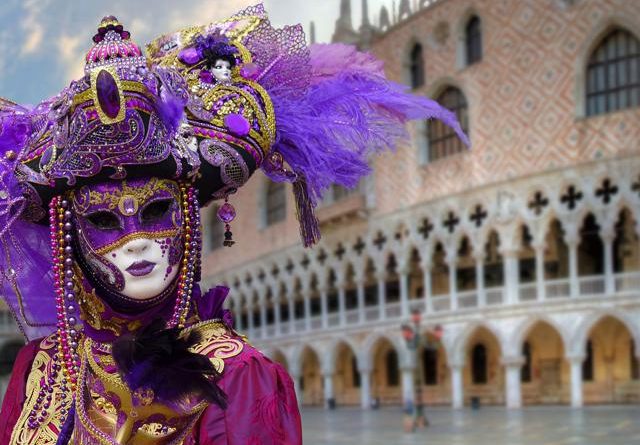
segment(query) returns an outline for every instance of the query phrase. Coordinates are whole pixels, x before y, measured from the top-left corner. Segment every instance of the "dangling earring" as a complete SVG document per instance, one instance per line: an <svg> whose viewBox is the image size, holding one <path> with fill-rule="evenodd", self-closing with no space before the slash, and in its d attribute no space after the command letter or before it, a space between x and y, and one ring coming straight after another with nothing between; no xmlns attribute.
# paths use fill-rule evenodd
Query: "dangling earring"
<svg viewBox="0 0 640 445"><path fill-rule="evenodd" d="M224 240L223 245L226 247L231 247L235 242L232 237L233 235L231 231L230 222L234 220L236 215L236 211L234 207L228 201L228 194L225 198L225 203L218 209L217 214L218 219L225 224Z"/></svg>

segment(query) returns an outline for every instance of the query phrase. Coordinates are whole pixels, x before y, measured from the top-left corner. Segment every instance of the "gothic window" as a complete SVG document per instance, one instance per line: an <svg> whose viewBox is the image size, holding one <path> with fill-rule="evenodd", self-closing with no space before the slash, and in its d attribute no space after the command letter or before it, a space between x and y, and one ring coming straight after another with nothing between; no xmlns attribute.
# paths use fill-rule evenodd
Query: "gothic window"
<svg viewBox="0 0 640 445"><path fill-rule="evenodd" d="M487 351L486 347L482 344L476 344L472 350L472 380L473 384L486 384L488 380L487 363Z"/></svg>
<svg viewBox="0 0 640 445"><path fill-rule="evenodd" d="M532 378L532 357L531 346L529 342L525 342L523 346L522 354L524 358L524 363L521 370L521 382L526 383L531 382Z"/></svg>
<svg viewBox="0 0 640 445"><path fill-rule="evenodd" d="M473 16L467 23L465 30L465 44L466 66L471 65L482 60L482 35L481 22L478 16Z"/></svg>
<svg viewBox="0 0 640 445"><path fill-rule="evenodd" d="M398 355L395 350L391 349L386 353L385 360L387 382L387 386L394 387L399 385Z"/></svg>
<svg viewBox="0 0 640 445"><path fill-rule="evenodd" d="M438 353L437 349L426 348L423 352L423 361L424 383L427 385L438 385Z"/></svg>
<svg viewBox="0 0 640 445"><path fill-rule="evenodd" d="M281 183L270 182L267 186L266 194L265 213L265 221L267 226L269 226L284 220L286 216L286 194L285 185Z"/></svg>
<svg viewBox="0 0 640 445"><path fill-rule="evenodd" d="M210 249L213 250L217 249L223 246L224 238L224 224L219 220L217 216L218 206L216 206L211 209L209 225L209 237Z"/></svg>
<svg viewBox="0 0 640 445"><path fill-rule="evenodd" d="M428 156L428 161L435 161L455 154L463 151L465 147L463 143L451 128L445 125L440 120L429 120L427 124ZM450 86L445 89L436 99L441 105L455 113L461 125L464 132L468 134L468 108L466 99L461 91L457 88Z"/></svg>
<svg viewBox="0 0 640 445"><path fill-rule="evenodd" d="M588 61L586 71L586 116L591 116L608 113L627 108L640 106L640 41L632 34L626 30L618 28L607 34L591 54Z"/></svg>
<svg viewBox="0 0 640 445"><path fill-rule="evenodd" d="M588 340L586 348L586 356L582 366L582 373L583 381L594 381L594 364L593 349L592 340Z"/></svg>
<svg viewBox="0 0 640 445"><path fill-rule="evenodd" d="M416 43L411 50L410 55L409 67L410 81L412 88L417 88L421 87L424 83L424 64L422 44Z"/></svg>

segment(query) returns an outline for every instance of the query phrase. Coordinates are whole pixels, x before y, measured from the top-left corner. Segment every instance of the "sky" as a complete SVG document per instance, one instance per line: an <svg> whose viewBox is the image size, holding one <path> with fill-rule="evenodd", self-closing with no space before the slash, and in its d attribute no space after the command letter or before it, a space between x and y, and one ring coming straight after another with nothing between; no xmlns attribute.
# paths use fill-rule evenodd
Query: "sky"
<svg viewBox="0 0 640 445"><path fill-rule="evenodd" d="M22 104L32 105L55 94L82 74L84 55L91 45L91 39L101 18L106 15L115 15L132 34L132 39L142 47L155 37L191 25L208 23L225 17L259 0L1 0L0 8L0 96ZM302 23L308 32L310 21L315 21L317 42L326 42L330 40L340 8L340 0L263 0L272 21L275 25ZM369 0L370 21L375 20L382 5L391 6L392 0ZM361 19L361 0L351 0L354 27L359 26Z"/></svg>

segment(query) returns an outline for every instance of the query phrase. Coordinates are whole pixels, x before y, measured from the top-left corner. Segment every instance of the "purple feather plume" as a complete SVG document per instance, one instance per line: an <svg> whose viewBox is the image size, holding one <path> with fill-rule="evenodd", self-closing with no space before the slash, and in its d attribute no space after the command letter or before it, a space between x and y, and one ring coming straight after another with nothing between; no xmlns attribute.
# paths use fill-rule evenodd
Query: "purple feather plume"
<svg viewBox="0 0 640 445"><path fill-rule="evenodd" d="M354 48L344 45L312 45L310 58L312 73L309 87L303 97L295 96L287 89L272 88L269 92L273 101L278 125L278 135L272 150L280 153L292 169L303 176L307 185L311 202L314 206L325 191L333 182L350 188L356 186L360 178L370 172L368 158L370 154L393 149L400 143L409 139L405 124L412 119L438 119L452 128L465 143L470 144L454 113L444 108L431 99L410 94L406 87L387 80L383 76L381 63L371 55L358 52Z"/></svg>
<svg viewBox="0 0 640 445"><path fill-rule="evenodd" d="M152 389L157 399L177 409L188 408L193 400L204 399L223 408L226 408L226 396L216 383L219 376L208 357L189 351L190 347L201 341L201 337L197 331L191 331L187 336L181 336L181 330L177 328L165 329L166 325L163 320L157 319L145 327L141 328L135 336L122 336L113 344L113 356L123 379L132 391L145 387Z"/></svg>

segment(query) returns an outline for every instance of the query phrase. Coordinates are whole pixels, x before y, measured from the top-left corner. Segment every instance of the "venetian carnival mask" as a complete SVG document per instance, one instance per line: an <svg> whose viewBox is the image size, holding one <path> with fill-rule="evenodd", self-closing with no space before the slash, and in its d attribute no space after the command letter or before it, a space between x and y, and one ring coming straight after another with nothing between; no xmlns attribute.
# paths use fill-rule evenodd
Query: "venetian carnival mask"
<svg viewBox="0 0 640 445"><path fill-rule="evenodd" d="M81 256L93 277L108 288L133 300L148 300L160 295L175 280L182 255L182 225L183 215L180 205L180 187L176 181L153 178L125 181L114 181L84 186L72 193L72 211L78 235L77 254Z"/></svg>

